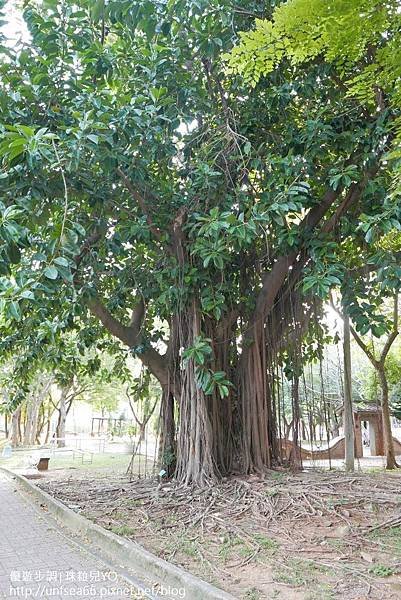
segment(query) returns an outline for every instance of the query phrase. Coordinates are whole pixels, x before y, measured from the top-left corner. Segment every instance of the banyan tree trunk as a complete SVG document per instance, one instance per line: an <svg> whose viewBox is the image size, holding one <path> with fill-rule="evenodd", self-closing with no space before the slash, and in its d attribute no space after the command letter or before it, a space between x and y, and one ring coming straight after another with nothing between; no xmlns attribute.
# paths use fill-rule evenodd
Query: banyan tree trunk
<svg viewBox="0 0 401 600"><path fill-rule="evenodd" d="M217 480L220 476L214 452L214 443L212 422L210 418L209 410L210 400L196 384L196 366L191 358L186 363L183 369L180 402L179 427L177 445L177 456L176 479L186 485L193 484L202 486L209 482ZM199 314L195 300L187 314L187 329L188 335L187 346L191 346L201 331Z"/></svg>
<svg viewBox="0 0 401 600"><path fill-rule="evenodd" d="M159 452L159 461L160 465L166 472L166 476L170 477L174 474L176 467L176 456L177 452L176 441L176 434L174 397L168 386L163 388L161 402L160 425Z"/></svg>
<svg viewBox="0 0 401 600"><path fill-rule="evenodd" d="M234 413L233 409L235 390L230 387L228 396L221 398L216 389L208 398L208 406L213 436L213 453L219 473L224 476L230 473L233 467L233 457ZM232 383L238 358L234 347L236 320L228 319L217 327L215 323L209 320L206 324L206 336L212 341L213 357L211 367L214 372L224 372L228 380Z"/></svg>
<svg viewBox="0 0 401 600"><path fill-rule="evenodd" d="M242 472L247 473L255 473L262 474L266 469L271 467L272 461L271 444L274 434L274 426L271 405L271 400L267 377L267 360L264 324L259 322L253 325L252 331L253 337L249 338L249 333L244 340L239 377L239 398L241 422L241 442L239 453L242 459Z"/></svg>
<svg viewBox="0 0 401 600"><path fill-rule="evenodd" d="M219 478L220 474L213 456L213 443L212 428L208 413L207 399L204 393L196 387L193 364L187 364L180 404L180 425L177 452L177 464L176 475L177 479L186 485L191 484L204 485Z"/></svg>

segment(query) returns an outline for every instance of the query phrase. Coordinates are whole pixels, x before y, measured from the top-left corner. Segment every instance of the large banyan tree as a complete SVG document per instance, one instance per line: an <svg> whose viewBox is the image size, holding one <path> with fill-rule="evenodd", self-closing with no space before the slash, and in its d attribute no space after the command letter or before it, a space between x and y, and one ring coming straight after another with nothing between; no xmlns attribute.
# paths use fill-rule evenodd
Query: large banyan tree
<svg viewBox="0 0 401 600"><path fill-rule="evenodd" d="M295 62L284 30L270 65L250 77L243 65L264 65L271 51L267 39L262 60L255 51L240 50L229 66L227 54L236 42L236 32L253 27L255 16L268 33L276 2L218 0L34 1L26 2L23 17L27 30L22 40L11 45L2 37L3 62L0 68L1 240L0 270L5 334L40 330L41 344L51 343L57 331L89 324L97 334L86 338L94 345L100 337L99 323L141 360L162 386L162 455L177 458L166 465L185 483L201 483L232 472L261 473L281 459L275 401L276 365L284 360L290 377L298 377L304 349L319 337L320 304L332 287L343 288L357 330L379 334L387 327L377 315L378 297L397 288L400 272L393 260L398 247L390 235L401 227L395 173L398 158L392 147L398 108L388 100L384 83L371 82L370 95L349 93L349 71L369 88L366 74L399 33L392 20L393 3L375 3L381 26L354 33L359 55L345 58L347 69L318 46L315 53ZM343 24L331 19L332 34L341 36Z"/></svg>

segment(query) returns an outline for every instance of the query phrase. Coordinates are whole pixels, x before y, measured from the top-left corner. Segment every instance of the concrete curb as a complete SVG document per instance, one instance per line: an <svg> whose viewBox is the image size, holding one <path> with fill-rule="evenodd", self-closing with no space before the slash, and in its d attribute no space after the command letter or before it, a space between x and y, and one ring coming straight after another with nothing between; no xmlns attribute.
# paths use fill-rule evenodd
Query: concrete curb
<svg viewBox="0 0 401 600"><path fill-rule="evenodd" d="M236 600L235 597L223 591L193 575L183 569L155 556L135 542L125 539L93 523L83 516L75 512L33 484L26 478L0 466L1 471L8 477L13 479L36 499L40 501L41 506L45 506L55 519L71 531L82 535L100 548L110 560L125 568L134 570L137 577L159 583L166 588L175 589L185 589L185 599L190 600ZM164 596L160 593L160 597L180 597L171 595Z"/></svg>

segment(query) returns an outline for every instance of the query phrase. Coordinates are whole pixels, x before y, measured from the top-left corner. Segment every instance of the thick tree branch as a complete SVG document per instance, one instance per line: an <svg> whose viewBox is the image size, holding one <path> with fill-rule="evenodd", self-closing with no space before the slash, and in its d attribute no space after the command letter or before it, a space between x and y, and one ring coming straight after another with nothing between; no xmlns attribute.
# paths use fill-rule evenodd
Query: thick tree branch
<svg viewBox="0 0 401 600"><path fill-rule="evenodd" d="M341 218L349 209L353 205L358 201L367 184L376 174L379 168L379 163L374 163L376 164L365 172L359 183L352 184L348 192L341 203L340 203L335 212L324 224L322 228L322 233L328 233L333 230Z"/></svg>
<svg viewBox="0 0 401 600"><path fill-rule="evenodd" d="M335 212L324 224L321 229L321 232L327 234L332 232L335 228L341 217L357 202L366 186L369 179L373 176L377 169L371 169L369 175L366 174L363 179L359 184L353 184L344 198L337 208ZM295 265L290 275L286 291L282 296L285 297L292 290L299 280L306 263L309 258L309 253L304 251Z"/></svg>
<svg viewBox="0 0 401 600"><path fill-rule="evenodd" d="M89 299L87 303L89 308L93 315L97 317L109 332L131 348L138 346L142 343L141 331L142 321L139 322L139 316L144 314L144 307L140 303L133 311L133 315L131 318L131 323L128 327L114 317L97 296ZM148 345L141 353L139 357L143 363L159 381L161 385L167 385L169 380L168 375L168 366L166 357L160 354L152 347Z"/></svg>
<svg viewBox="0 0 401 600"><path fill-rule="evenodd" d="M141 296L138 302L132 311L131 316L129 327L132 336L136 338L139 336L142 328L142 324L145 316L145 305L142 297Z"/></svg>
<svg viewBox="0 0 401 600"><path fill-rule="evenodd" d="M187 217L187 213L188 209L186 206L181 206L178 210L171 224L170 230L172 241L172 243L168 245L169 252L178 259L178 263L182 266L185 261L185 250L184 252L185 236L183 230L183 225Z"/></svg>
<svg viewBox="0 0 401 600"><path fill-rule="evenodd" d="M100 300L97 296L90 298L87 302L88 307L94 316L96 316L108 331L127 345L131 347L136 344L136 337L132 335L132 331L130 327L123 324L111 314L111 313Z"/></svg>
<svg viewBox="0 0 401 600"><path fill-rule="evenodd" d="M141 297L132 312L129 326L125 325L120 321L114 317L97 295L87 299L87 306L92 314L97 317L107 330L130 348L138 346L142 343L141 329L145 313L145 305ZM168 374L168 362L166 357L159 354L153 347L149 346L139 355L142 361L159 381L161 385L167 385L169 381ZM99 232L94 232L84 243L79 254L75 257L76 269L76 276L80 264L93 245L100 239L101 235Z"/></svg>
<svg viewBox="0 0 401 600"><path fill-rule="evenodd" d="M279 257L270 271L263 276L261 289L258 296L255 314L255 320L265 317L273 306L277 295L286 278L291 266L290 281L288 287L289 292L298 281L308 257L307 251L296 264L296 261L302 247L284 256ZM372 167L366 170L360 182L352 185L332 216L322 225L321 232L327 234L333 231L341 217L358 201L368 182L378 172L379 164L375 163ZM299 225L300 230L304 232L314 230L340 195L343 189L334 190L330 187L326 192L321 202L311 209Z"/></svg>
<svg viewBox="0 0 401 600"><path fill-rule="evenodd" d="M263 275L262 280L262 287L258 295L254 317L254 321L265 317L272 307L275 299L288 274L289 270L294 264L299 253L299 248L286 255L278 257L271 270ZM334 190L330 188L326 193L320 203L312 208L304 218L299 226L300 230L303 231L314 229L341 193L341 190Z"/></svg>

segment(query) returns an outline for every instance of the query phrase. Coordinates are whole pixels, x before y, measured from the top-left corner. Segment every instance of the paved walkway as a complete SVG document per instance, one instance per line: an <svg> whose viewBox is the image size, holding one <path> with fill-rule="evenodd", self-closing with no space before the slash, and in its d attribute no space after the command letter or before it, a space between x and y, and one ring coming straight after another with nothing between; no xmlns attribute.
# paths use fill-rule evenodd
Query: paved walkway
<svg viewBox="0 0 401 600"><path fill-rule="evenodd" d="M373 468L376 469L384 469L386 464L386 458L383 456L365 456L362 458L355 458L355 470L368 470ZM306 468L321 468L326 469L333 468L345 470L345 463L344 459L331 459L331 462L327 459L316 459L314 460L303 460L302 464ZM397 461L401 461L401 456L397 456Z"/></svg>
<svg viewBox="0 0 401 600"><path fill-rule="evenodd" d="M69 598L73 597L98 598L144 598L124 580L120 580L116 572L99 560L89 552L72 542L60 532L52 521L40 515L39 511L18 491L12 481L0 473L0 598Z"/></svg>

